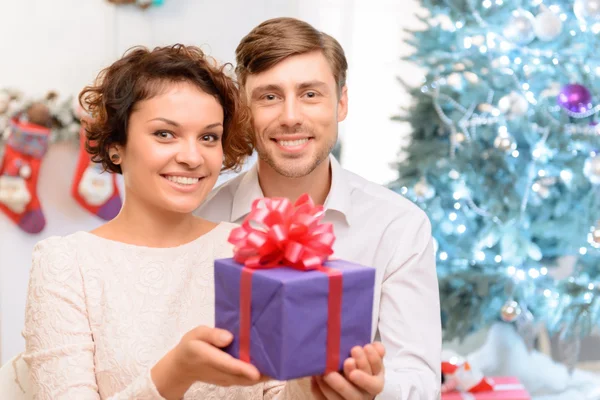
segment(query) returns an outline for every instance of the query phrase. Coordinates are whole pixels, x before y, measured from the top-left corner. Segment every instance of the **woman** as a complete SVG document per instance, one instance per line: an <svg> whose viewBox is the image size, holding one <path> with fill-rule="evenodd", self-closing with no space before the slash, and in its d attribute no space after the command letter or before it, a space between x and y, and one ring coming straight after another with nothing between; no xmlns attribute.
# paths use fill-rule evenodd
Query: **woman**
<svg viewBox="0 0 600 400"><path fill-rule="evenodd" d="M88 153L107 170L124 175L125 201L117 217L92 232L80 232L64 237L52 237L37 244L34 251L26 311L25 329L26 351L23 357L29 365L35 398L48 399L253 399L272 398L279 392L281 399L308 398L311 392L311 384L290 384L282 391L283 383L266 381L252 365L236 360L219 349L231 343L232 334L214 327L214 299L213 260L233 255L227 237L234 225L229 223L215 224L192 215L212 189L222 168L235 170L252 151L248 113L232 80L197 48L176 45L148 51L142 48L134 49L100 74L96 84L83 90L79 100L93 117L86 124ZM315 378L312 390L318 398L341 398L324 386L321 377ZM359 368L361 363L348 359L346 372ZM316 378L326 392L315 391Z"/></svg>
<svg viewBox="0 0 600 400"><path fill-rule="evenodd" d="M213 188L222 167L235 169L251 151L251 143L247 136L248 114L231 79L198 49L177 45L153 50L135 49L101 73L95 86L85 88L79 99L94 118L87 125L89 153L108 170L124 175L125 201L118 217L91 232L79 232L62 238L53 237L41 242L35 247L29 287L24 334L26 341L25 359L29 365L36 398L94 399L99 398L180 398L195 381L188 398L263 398L263 384L248 388L226 389L213 385L255 385L262 379L253 366L234 359L218 349L231 341L230 333L212 328L214 308L212 267L214 258L232 256L227 236L233 225L228 223L214 224L191 215Z"/></svg>

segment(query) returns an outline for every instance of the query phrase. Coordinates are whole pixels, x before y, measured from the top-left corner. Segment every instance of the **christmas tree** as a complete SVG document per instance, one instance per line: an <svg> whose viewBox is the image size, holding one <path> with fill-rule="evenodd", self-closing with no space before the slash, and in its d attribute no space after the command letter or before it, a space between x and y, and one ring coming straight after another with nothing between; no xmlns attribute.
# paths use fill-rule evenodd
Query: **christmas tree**
<svg viewBox="0 0 600 400"><path fill-rule="evenodd" d="M421 206L431 219L436 251L445 339L462 338L498 320L513 323L531 347L538 324L544 324L575 355L580 338L590 334L600 321L600 105L600 0L423 0L429 15L421 18L426 29L411 32L408 42L415 50L407 59L424 69L424 81L419 87L409 87L400 80L413 95L414 103L395 118L411 124L411 142L402 149L406 157L398 163L399 179L390 186ZM569 272L559 278L554 272L559 265Z"/></svg>

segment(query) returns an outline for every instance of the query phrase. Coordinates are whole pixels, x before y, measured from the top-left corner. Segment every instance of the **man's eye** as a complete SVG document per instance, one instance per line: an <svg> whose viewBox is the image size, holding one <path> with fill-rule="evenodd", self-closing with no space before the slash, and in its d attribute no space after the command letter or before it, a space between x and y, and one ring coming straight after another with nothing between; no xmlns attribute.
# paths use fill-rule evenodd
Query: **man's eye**
<svg viewBox="0 0 600 400"><path fill-rule="evenodd" d="M313 98L317 96L317 93L315 92L310 91L312 92L307 92L306 95L308 98Z"/></svg>
<svg viewBox="0 0 600 400"><path fill-rule="evenodd" d="M272 94L268 94L263 96L264 99L267 100L271 101L276 99L276 96Z"/></svg>

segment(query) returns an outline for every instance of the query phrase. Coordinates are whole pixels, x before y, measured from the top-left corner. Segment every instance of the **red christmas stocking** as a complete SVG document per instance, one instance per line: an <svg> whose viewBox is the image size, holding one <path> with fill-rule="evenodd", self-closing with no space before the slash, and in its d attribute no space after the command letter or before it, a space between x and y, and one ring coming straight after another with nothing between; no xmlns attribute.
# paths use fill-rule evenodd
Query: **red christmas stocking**
<svg viewBox="0 0 600 400"><path fill-rule="evenodd" d="M50 129L34 124L20 121L16 118L10 121L10 133L6 143L4 160L0 169L0 209L22 229L26 232L34 234L42 231L46 223L37 194L37 182L42 159L48 148Z"/></svg>
<svg viewBox="0 0 600 400"><path fill-rule="evenodd" d="M72 195L79 204L90 212L105 220L111 220L119 213L122 203L117 184L115 174L103 171L100 165L91 161L90 155L86 152L85 145L85 132L82 127L80 134L80 147L79 158L71 190Z"/></svg>

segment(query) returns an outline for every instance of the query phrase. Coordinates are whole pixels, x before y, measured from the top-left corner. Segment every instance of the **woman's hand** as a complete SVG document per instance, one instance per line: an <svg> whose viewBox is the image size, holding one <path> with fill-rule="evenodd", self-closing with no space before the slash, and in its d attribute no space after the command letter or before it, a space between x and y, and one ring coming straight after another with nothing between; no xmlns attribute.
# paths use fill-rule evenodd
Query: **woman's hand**
<svg viewBox="0 0 600 400"><path fill-rule="evenodd" d="M257 369L252 365L234 358L220 349L231 343L233 337L231 333L221 329L199 326L183 336L179 344L162 358L152 369L151 376L160 394L167 399L181 399L185 393L194 382L198 381L221 386L250 386L267 380L266 376L262 377Z"/></svg>

